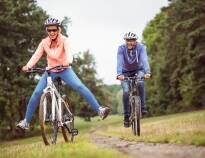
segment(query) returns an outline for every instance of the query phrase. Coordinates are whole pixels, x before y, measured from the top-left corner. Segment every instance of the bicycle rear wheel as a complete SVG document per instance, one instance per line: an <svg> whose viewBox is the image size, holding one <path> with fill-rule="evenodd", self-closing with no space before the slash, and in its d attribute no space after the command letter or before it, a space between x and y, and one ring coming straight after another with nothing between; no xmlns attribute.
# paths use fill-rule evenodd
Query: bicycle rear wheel
<svg viewBox="0 0 205 158"><path fill-rule="evenodd" d="M134 117L132 121L132 130L134 135L136 135L140 136L140 126L141 110L141 104L140 97L138 96L133 96L131 99L132 112L134 115Z"/></svg>
<svg viewBox="0 0 205 158"><path fill-rule="evenodd" d="M43 141L44 141L45 145L55 144L57 140L58 127L58 123L56 118L53 122L52 119L52 110L51 112L52 106L52 97L50 93L49 92L47 93L43 93L41 97L39 108L39 118L41 129ZM57 117L56 114L55 117Z"/></svg>
<svg viewBox="0 0 205 158"><path fill-rule="evenodd" d="M65 142L73 142L74 140L74 136L73 132L74 128L74 117L71 111L71 109L67 102L63 100L62 101L62 119L63 119L62 121L64 126L62 127L62 131Z"/></svg>

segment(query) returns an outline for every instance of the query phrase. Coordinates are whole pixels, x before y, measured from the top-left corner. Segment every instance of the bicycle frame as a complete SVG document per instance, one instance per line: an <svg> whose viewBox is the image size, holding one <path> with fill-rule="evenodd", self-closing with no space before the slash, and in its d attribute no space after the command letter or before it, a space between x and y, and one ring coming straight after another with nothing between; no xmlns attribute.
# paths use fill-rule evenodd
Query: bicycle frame
<svg viewBox="0 0 205 158"><path fill-rule="evenodd" d="M74 137L74 136L78 135L78 130L74 128L74 116L71 111L69 105L66 101L64 97L65 95L60 96L62 95L61 94L59 90L60 84L58 81L59 86L56 88L50 72L54 69L58 71L56 72L60 72L69 67L65 66L62 66L60 65L55 67L48 69L50 68L33 68L28 70L27 72L34 73L36 72L41 73L46 73L46 78L47 84L43 91L43 93L41 97L39 109L39 119L42 133L42 137L45 144L46 145L55 144L57 140L57 136L58 130L60 127L62 130L63 137L66 142L71 141L73 141ZM52 132L49 131L49 129L52 129ZM49 135L52 134L51 136Z"/></svg>
<svg viewBox="0 0 205 158"><path fill-rule="evenodd" d="M61 120L62 117L60 113L59 112L61 109L61 102L60 95L57 90L50 76L48 76L47 79L47 87L42 91L45 93L50 93L52 98L52 102L51 106L52 104L51 110L52 116L51 118L53 122L55 119L55 115L57 110L58 118L58 120ZM43 114L45 115L44 118L46 118L46 110L47 108L45 103L44 109L45 113Z"/></svg>
<svg viewBox="0 0 205 158"><path fill-rule="evenodd" d="M144 81L144 78L140 77L137 75L136 75L132 77L125 77L125 81L126 79L129 83L129 102L131 101L132 97L136 97L135 96L139 97L140 101L141 99L139 94L139 90L138 85L140 81ZM129 107L131 107L130 112L130 120L134 119L134 115L132 106ZM141 118L141 113L140 116ZM130 102L129 104L131 104ZM141 107L140 108L141 110Z"/></svg>
<svg viewBox="0 0 205 158"><path fill-rule="evenodd" d="M136 76L132 77L125 77L125 81L126 79L129 83L129 94L130 98L132 96L139 96L139 92L138 85L139 81L144 81L143 78L137 77L139 76Z"/></svg>
<svg viewBox="0 0 205 158"><path fill-rule="evenodd" d="M42 91L45 93L50 93L52 98L51 100L52 100L51 106L52 104L51 111L51 119L53 122L57 118L58 123L59 128L60 127L63 126L62 117L62 102L64 102L64 101L57 89L49 73L50 72L46 72L48 73L47 80L47 85L45 89ZM44 105L44 120L45 122L46 115L46 111L47 107L45 106L48 104L44 103L45 107ZM72 122L73 121L71 120L69 121L64 122L67 123ZM72 120L74 118L71 117ZM56 113L57 115L57 116L56 118ZM45 99L44 101L46 101Z"/></svg>

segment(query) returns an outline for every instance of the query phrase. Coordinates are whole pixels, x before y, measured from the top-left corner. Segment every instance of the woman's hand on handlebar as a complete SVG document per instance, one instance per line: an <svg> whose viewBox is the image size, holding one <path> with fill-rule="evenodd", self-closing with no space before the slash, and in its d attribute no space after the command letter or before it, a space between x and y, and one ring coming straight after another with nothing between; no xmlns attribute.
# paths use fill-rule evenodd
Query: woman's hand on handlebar
<svg viewBox="0 0 205 158"><path fill-rule="evenodd" d="M30 70L30 68L26 65L22 67L22 71L26 72Z"/></svg>

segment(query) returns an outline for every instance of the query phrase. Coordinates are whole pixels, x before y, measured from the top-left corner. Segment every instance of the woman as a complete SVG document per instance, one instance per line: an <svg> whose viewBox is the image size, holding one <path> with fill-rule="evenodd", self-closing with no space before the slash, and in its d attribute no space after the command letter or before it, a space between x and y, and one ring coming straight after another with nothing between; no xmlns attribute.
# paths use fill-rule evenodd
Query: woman
<svg viewBox="0 0 205 158"><path fill-rule="evenodd" d="M45 26L48 35L48 37L42 40L37 49L29 61L25 66L23 66L22 70L26 72L27 71L31 68L37 63L44 53L46 53L47 57L47 63L49 68L51 68L59 65L68 66L69 66L68 68L60 72L53 71L51 74L52 79L59 77L68 85L72 87L72 88L80 93L92 107L98 113L102 119L105 119L108 115L110 111L111 110L107 107L101 107L89 89L82 83L73 70L69 65L71 62L72 57L70 53L70 50L68 38L64 36L59 32L61 32L60 23L58 19L52 18L46 19ZM32 116L38 105L40 100L41 94L43 93L43 89L45 88L47 84L46 77L46 73L44 73L37 85L29 101L24 119L17 124L17 128L18 127L24 130L29 128L29 123L31 122Z"/></svg>

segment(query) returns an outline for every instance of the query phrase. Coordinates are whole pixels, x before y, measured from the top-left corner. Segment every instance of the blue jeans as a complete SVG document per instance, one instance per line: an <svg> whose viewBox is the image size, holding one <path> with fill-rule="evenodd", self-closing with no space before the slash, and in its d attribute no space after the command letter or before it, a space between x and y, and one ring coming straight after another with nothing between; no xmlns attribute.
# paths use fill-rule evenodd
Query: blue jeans
<svg viewBox="0 0 205 158"><path fill-rule="evenodd" d="M50 75L52 79L53 80L58 77L59 77L68 85L72 87L72 88L80 93L92 107L96 112L99 112L99 108L100 106L99 104L92 93L91 92L80 80L72 69L73 68L69 68L61 72L55 73L56 72L51 72ZM41 95L42 95L43 91L47 85L47 73L44 73L37 85L30 99L28 104L26 113L25 118L29 124L30 121L31 123L32 116L36 109L39 104Z"/></svg>
<svg viewBox="0 0 205 158"><path fill-rule="evenodd" d="M123 80L125 81L121 81L121 85L123 89L123 105L124 111L124 115L127 119L130 115L129 102L129 81ZM144 108L145 106L145 92L144 81L140 81L138 85L140 98L141 100L141 107ZM135 75L136 73L141 76L144 76L144 72L143 71L139 71L137 70L135 71L123 73L124 76L130 77Z"/></svg>

